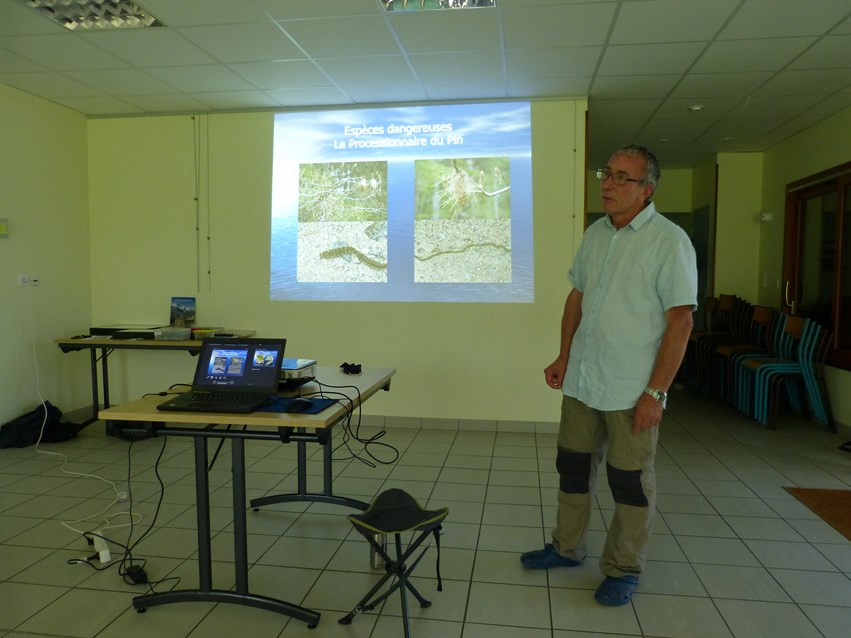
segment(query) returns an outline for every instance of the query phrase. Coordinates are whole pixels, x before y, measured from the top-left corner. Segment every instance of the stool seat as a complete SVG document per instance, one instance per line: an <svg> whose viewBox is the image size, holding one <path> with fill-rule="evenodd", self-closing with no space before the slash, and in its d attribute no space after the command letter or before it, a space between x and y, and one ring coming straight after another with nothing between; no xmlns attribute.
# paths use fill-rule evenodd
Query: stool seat
<svg viewBox="0 0 851 638"><path fill-rule="evenodd" d="M379 494L364 512L349 515L348 519L356 530L364 536L372 548L384 561L385 574L347 615L339 620L340 624L349 625L357 614L372 610L398 588L400 592L402 614L405 638L410 638L410 632L406 592L410 591L417 599L423 608L431 606L431 602L425 599L409 581L409 576L425 554L426 546L409 567L405 563L430 534L434 535L438 555L436 564L437 568L438 591L442 590L439 568L439 536L443 521L448 514L448 508L425 510L409 493L397 488L391 488ZM388 555L387 548L376 540L377 535L394 535L395 557ZM414 535L404 552L402 547L401 534L411 531ZM395 578L385 593L375 596L390 578Z"/></svg>
<svg viewBox="0 0 851 638"><path fill-rule="evenodd" d="M379 494L364 512L349 515L348 518L359 531L363 530L371 533L392 534L414 531L430 530L436 525L440 525L448 513L448 507L434 510L426 510L406 491L396 488L391 488Z"/></svg>

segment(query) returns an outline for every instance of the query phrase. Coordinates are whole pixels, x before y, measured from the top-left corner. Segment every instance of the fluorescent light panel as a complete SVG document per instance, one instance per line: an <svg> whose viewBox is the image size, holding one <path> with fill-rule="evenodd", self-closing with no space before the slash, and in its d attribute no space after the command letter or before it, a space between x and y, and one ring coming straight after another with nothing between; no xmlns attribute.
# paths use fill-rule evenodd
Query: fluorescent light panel
<svg viewBox="0 0 851 638"><path fill-rule="evenodd" d="M161 22L130 0L19 0L24 4L70 30L88 30L155 27L164 26Z"/></svg>
<svg viewBox="0 0 851 638"><path fill-rule="evenodd" d="M473 8L496 7L496 0L382 0L387 11L417 11L447 9L458 9Z"/></svg>

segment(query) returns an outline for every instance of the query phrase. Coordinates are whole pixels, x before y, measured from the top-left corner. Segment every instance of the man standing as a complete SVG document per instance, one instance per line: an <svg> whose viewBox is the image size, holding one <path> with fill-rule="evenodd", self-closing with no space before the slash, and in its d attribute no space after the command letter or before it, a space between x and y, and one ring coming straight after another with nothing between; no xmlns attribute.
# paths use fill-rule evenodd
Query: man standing
<svg viewBox="0 0 851 638"><path fill-rule="evenodd" d="M586 542L598 465L605 457L608 482L616 506L599 565L605 577L594 596L603 605L623 605L630 601L644 567L655 508L654 462L660 423L670 387L684 355L696 306L697 280L694 248L683 230L657 213L651 199L660 175L657 158L643 146L626 146L615 151L605 168L597 170L605 216L587 229L568 277L573 287L566 300L561 325L561 343L558 358L544 370L547 385L563 391L556 465L559 476L558 509L551 543L521 556L523 566L533 569L578 566L587 556Z"/></svg>

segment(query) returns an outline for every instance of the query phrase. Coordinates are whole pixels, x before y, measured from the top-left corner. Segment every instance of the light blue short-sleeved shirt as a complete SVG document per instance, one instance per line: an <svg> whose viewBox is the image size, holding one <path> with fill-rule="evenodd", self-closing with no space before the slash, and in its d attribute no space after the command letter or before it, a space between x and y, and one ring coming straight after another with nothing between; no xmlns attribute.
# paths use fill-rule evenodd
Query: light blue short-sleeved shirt
<svg viewBox="0 0 851 638"><path fill-rule="evenodd" d="M697 280L695 251L687 233L657 212L651 202L625 227L617 231L607 215L590 226L584 236L569 275L570 282L582 293L582 317L572 343L563 389L564 394L577 398L590 407L601 410L621 410L633 407L647 385L667 322L665 312L672 307L690 305L696 309Z"/></svg>

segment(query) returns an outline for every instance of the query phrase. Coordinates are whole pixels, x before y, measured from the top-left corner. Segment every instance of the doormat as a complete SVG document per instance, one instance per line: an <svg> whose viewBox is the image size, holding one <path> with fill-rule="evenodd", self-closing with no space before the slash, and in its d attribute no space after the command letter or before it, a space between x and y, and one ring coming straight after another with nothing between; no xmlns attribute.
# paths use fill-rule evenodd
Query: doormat
<svg viewBox="0 0 851 638"><path fill-rule="evenodd" d="M785 489L803 504L851 541L851 490L820 489L792 487L786 487Z"/></svg>

